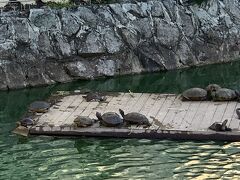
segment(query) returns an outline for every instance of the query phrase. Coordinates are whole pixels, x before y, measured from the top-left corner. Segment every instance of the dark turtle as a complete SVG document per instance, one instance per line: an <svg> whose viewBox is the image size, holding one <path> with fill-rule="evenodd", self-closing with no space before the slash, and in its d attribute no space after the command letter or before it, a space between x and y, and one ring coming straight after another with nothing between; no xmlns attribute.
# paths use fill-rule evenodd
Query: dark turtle
<svg viewBox="0 0 240 180"><path fill-rule="evenodd" d="M78 127L87 127L93 125L95 121L92 119L86 116L77 116L74 120L74 124Z"/></svg>
<svg viewBox="0 0 240 180"><path fill-rule="evenodd" d="M106 97L104 96L99 93L95 92L91 92L89 93L85 96L81 96L86 99L87 102L91 102L94 101L98 102L99 101L106 101Z"/></svg>
<svg viewBox="0 0 240 180"><path fill-rule="evenodd" d="M136 112L132 112L127 114L126 115L122 109L119 109L119 111L124 120L127 124L131 124L144 125L151 126L151 124L146 116L142 114Z"/></svg>
<svg viewBox="0 0 240 180"><path fill-rule="evenodd" d="M205 89L207 92L207 98L208 100L212 100L212 92L216 91L222 88L218 85L216 84L209 84Z"/></svg>
<svg viewBox="0 0 240 180"><path fill-rule="evenodd" d="M207 91L201 88L191 88L187 90L185 90L182 94L182 100L195 101L199 101L206 100L207 98Z"/></svg>
<svg viewBox="0 0 240 180"><path fill-rule="evenodd" d="M115 127L123 124L123 119L121 119L119 115L117 113L113 112L109 112L105 113L102 115L100 114L102 113L96 112L96 116L100 122L101 125L109 127Z"/></svg>
<svg viewBox="0 0 240 180"><path fill-rule="evenodd" d="M229 101L237 99L238 95L235 90L225 88L221 88L215 91L212 91L211 95L214 101Z"/></svg>
<svg viewBox="0 0 240 180"><path fill-rule="evenodd" d="M17 126L21 125L22 126L26 127L34 125L34 120L30 118L25 118L23 119L18 122L17 121Z"/></svg>
<svg viewBox="0 0 240 180"><path fill-rule="evenodd" d="M50 107L50 104L48 102L42 101L36 101L32 103L31 103L29 107L29 111L34 112L40 113L44 113L47 112Z"/></svg>
<svg viewBox="0 0 240 180"><path fill-rule="evenodd" d="M215 122L208 128L215 131L231 131L231 128L228 128L226 125L228 121L227 119L225 120L221 123L222 122Z"/></svg>
<svg viewBox="0 0 240 180"><path fill-rule="evenodd" d="M236 111L236 113L238 117L239 120L240 118L240 108L237 108Z"/></svg>

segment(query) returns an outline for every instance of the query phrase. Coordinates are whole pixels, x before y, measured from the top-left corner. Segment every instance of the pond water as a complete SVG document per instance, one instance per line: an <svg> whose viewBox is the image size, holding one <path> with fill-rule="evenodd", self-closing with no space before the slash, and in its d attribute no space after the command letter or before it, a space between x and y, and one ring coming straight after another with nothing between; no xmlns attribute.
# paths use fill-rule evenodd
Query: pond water
<svg viewBox="0 0 240 180"><path fill-rule="evenodd" d="M229 88L240 89L240 62L234 62L229 64L213 65L197 68L174 71L163 73L147 74L131 76L125 76L107 79L101 79L94 81L79 81L71 83L38 88L27 89L0 93L0 179L107 179L204 179L208 178L215 179L239 179L240 175L240 142L221 142L207 141L201 142L187 141L122 139L106 139L94 138L64 139L42 136L25 138L12 134L11 131L15 126L15 122L22 116L31 102L35 100L42 100L47 98L52 93L59 90L72 90L82 88L86 88L101 91L119 91L146 92L169 93L179 93L185 89L192 87L204 87L210 83L216 83Z"/></svg>

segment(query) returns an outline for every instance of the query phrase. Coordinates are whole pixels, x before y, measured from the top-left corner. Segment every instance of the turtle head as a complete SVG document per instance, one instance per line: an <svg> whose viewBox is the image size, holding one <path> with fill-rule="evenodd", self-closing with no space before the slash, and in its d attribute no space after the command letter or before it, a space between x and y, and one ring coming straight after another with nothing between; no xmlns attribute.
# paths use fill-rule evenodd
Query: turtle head
<svg viewBox="0 0 240 180"><path fill-rule="evenodd" d="M120 113L123 118L124 116L124 111L121 109L119 109L119 113Z"/></svg>
<svg viewBox="0 0 240 180"><path fill-rule="evenodd" d="M99 119L97 120L102 120L102 116L100 112L96 112L96 117Z"/></svg>
<svg viewBox="0 0 240 180"><path fill-rule="evenodd" d="M17 121L16 124L17 127L21 126L21 122L19 121Z"/></svg>
<svg viewBox="0 0 240 180"><path fill-rule="evenodd" d="M102 96L101 98L100 96L100 101L106 101L107 100L106 96Z"/></svg>

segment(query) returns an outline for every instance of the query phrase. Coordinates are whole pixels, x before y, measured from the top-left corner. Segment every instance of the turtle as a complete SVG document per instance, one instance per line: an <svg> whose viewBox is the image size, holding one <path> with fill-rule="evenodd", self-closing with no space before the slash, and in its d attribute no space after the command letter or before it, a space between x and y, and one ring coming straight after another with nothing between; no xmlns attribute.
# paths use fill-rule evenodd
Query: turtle
<svg viewBox="0 0 240 180"><path fill-rule="evenodd" d="M95 122L95 120L90 118L87 116L77 116L74 120L74 125L76 125L78 127L87 127L93 125Z"/></svg>
<svg viewBox="0 0 240 180"><path fill-rule="evenodd" d="M50 104L48 102L42 101L36 101L32 103L31 103L29 107L29 111L39 113L43 113L47 112L50 107Z"/></svg>
<svg viewBox="0 0 240 180"><path fill-rule="evenodd" d="M234 90L225 88L221 88L219 89L211 92L211 95L214 101L229 101L234 100L238 98L238 93Z"/></svg>
<svg viewBox="0 0 240 180"><path fill-rule="evenodd" d="M238 117L239 120L240 118L240 108L237 108L236 111L236 113Z"/></svg>
<svg viewBox="0 0 240 180"><path fill-rule="evenodd" d="M208 128L215 131L231 131L231 128L228 128L226 125L228 121L227 119L222 122L215 122Z"/></svg>
<svg viewBox="0 0 240 180"><path fill-rule="evenodd" d="M119 111L124 120L127 124L133 124L142 125L151 126L151 124L146 116L142 114L136 112L132 112L127 114L126 115L122 109L119 109Z"/></svg>
<svg viewBox="0 0 240 180"><path fill-rule="evenodd" d="M17 122L17 126L21 125L22 126L26 127L34 125L34 120L28 117L27 118L23 118L23 119Z"/></svg>
<svg viewBox="0 0 240 180"><path fill-rule="evenodd" d="M97 101L96 102L102 101L106 101L106 97L97 92L91 92L89 93L85 96L81 96L86 99L87 102Z"/></svg>
<svg viewBox="0 0 240 180"><path fill-rule="evenodd" d="M205 89L207 92L207 98L208 100L212 100L212 92L215 91L219 90L219 89L222 87L217 84L209 84Z"/></svg>
<svg viewBox="0 0 240 180"><path fill-rule="evenodd" d="M96 112L96 116L100 122L101 125L108 127L114 127L119 126L123 124L123 119L121 119L121 118L117 113L113 112L110 112L104 113L102 116L100 112Z"/></svg>
<svg viewBox="0 0 240 180"><path fill-rule="evenodd" d="M195 101L199 101L206 100L207 98L207 91L201 88L192 88L185 90L182 94L182 100Z"/></svg>

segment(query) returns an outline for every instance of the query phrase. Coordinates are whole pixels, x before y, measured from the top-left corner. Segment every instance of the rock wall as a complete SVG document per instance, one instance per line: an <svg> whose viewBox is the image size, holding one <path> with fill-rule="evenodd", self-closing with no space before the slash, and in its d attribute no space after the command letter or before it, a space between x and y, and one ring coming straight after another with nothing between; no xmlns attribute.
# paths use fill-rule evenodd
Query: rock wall
<svg viewBox="0 0 240 180"><path fill-rule="evenodd" d="M47 8L39 9L33 9L27 14L10 12L1 14L0 21L0 89L10 89L49 84L57 82L68 82L75 79L90 79L102 76L110 76L135 73L160 71L192 66L205 64L225 62L239 58L240 48L240 0L211 0L201 6L189 4L186 0L155 0L143 2L129 2L104 5L83 6L73 9L63 9L55 10Z"/></svg>

